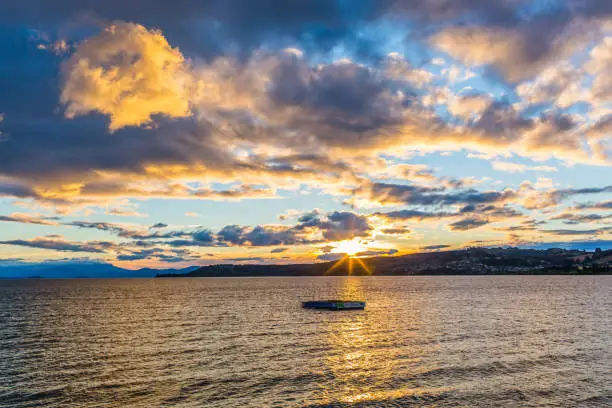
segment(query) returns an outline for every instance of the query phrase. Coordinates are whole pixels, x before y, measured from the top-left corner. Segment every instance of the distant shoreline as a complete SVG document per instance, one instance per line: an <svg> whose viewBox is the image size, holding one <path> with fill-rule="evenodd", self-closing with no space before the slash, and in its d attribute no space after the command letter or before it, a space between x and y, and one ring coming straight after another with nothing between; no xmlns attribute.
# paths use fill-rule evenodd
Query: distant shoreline
<svg viewBox="0 0 612 408"><path fill-rule="evenodd" d="M524 276L612 276L612 273L563 273L555 272L553 273L535 273L493 274L484 274L470 273L462 274L458 273L450 274L406 274L386 275L382 274L368 275L361 274L345 275L244 275L227 275L205 276L189 276L186 274L179 274L175 275L167 274L163 274L147 277L140 277L128 276L122 277L118 276L106 277L89 277L85 276L63 277L40 277L36 278L22 277L0 277L0 281L37 281L42 280L46 281L61 280L101 280L132 279L136 280L147 279L163 279L186 278L328 278L351 277L431 277L499 277Z"/></svg>
<svg viewBox="0 0 612 408"><path fill-rule="evenodd" d="M265 265L259 264L224 264L204 266L186 273L159 273L155 277L252 277L275 276L343 276L357 275L390 276L456 276L513 275L607 275L612 274L612 251L598 251L592 252L558 249L539 250L512 248L469 248L462 250L418 253L398 256L384 256L364 258L345 257L339 260L312 264Z"/></svg>
<svg viewBox="0 0 612 408"><path fill-rule="evenodd" d="M420 277L451 276L468 276L472 277L479 276L611 276L612 272L600 273L577 273L571 272L567 273L555 271L554 272L530 273L468 273L444 273L394 274L374 274L370 275L364 274L341 275L337 274L331 275L257 275L217 275L197 276L186 274L160 274L155 276L154 279L163 278L230 278L271 277L306 277L315 278L338 277L407 277L411 276Z"/></svg>
<svg viewBox="0 0 612 408"><path fill-rule="evenodd" d="M303 276L308 277L327 276L481 276L546 275L576 276L581 275L612 275L612 250L603 251L598 249L593 252L552 248L544 250L513 248L484 248L480 247L448 251L428 252L391 256L363 257L344 257L339 260L307 264L221 264L187 268L158 270L146 268L135 270L128 270L104 263L82 263L78 262L62 263L54 262L34 264L13 264L0 267L0 279L28 279L32 280L62 278L66 279L83 278L94 279L127 278L228 277L280 277Z"/></svg>

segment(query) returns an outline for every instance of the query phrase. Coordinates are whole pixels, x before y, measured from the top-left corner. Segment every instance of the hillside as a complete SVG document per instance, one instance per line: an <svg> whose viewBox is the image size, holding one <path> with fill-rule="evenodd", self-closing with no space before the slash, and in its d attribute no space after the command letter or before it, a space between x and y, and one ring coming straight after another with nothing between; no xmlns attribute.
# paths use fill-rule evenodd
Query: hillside
<svg viewBox="0 0 612 408"><path fill-rule="evenodd" d="M553 248L544 250L511 248L470 248L462 250L420 253L398 256L375 257L354 259L348 258L339 261L310 264L260 265L248 264L244 265L224 264L205 266L185 274L159 274L158 277L211 277L272 276L296 276L355 275L366 275L371 274L379 276L408 275L452 275L537 274L593 274L610 273L610 262L612 262L612 251L599 251L591 252Z"/></svg>

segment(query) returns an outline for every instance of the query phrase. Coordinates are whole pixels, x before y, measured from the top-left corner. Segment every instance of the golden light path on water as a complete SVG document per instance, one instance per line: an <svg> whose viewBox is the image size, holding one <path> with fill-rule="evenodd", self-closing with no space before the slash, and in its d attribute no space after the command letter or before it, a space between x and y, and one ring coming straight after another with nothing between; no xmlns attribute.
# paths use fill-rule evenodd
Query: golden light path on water
<svg viewBox="0 0 612 408"><path fill-rule="evenodd" d="M392 329L393 325L385 319L392 320L398 318L383 305L373 305L375 310L370 307L363 311L347 312L339 319L334 319L329 322L329 350L325 359L328 369L333 373L335 386L333 392L326 396L323 390L323 400L329 403L346 403L350 404L371 401L383 401L408 398L417 400L421 397L425 397L451 391L452 387L430 387L406 383L402 384L397 374L411 365L416 372L423 364L421 355L432 353L432 349L417 347L413 349L413 357L408 359L401 355L398 347L386 347L386 345L397 345L410 340L410 336L403 339ZM342 280L341 296L349 298L362 297L364 292L363 278L349 277ZM416 329L422 325L418 309L404 315L402 325ZM373 316L377 318L374 323Z"/></svg>

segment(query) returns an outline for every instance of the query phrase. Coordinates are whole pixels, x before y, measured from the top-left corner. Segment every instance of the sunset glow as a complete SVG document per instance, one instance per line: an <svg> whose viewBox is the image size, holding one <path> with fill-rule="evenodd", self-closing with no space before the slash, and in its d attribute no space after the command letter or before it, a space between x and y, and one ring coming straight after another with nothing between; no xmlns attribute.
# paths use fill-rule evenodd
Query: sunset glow
<svg viewBox="0 0 612 408"><path fill-rule="evenodd" d="M138 3L96 2L85 9L80 2L68 0L55 10L53 2L15 3L2 13L10 23L0 30L0 52L4 54L0 98L0 263L88 260L135 269L143 267L168 268L231 263L310 263L337 260L338 255L387 256L479 246L565 246L581 248L594 242L612 243L612 169L612 90L608 68L612 48L610 16L589 0L566 9L556 2L449 2L399 0L375 2L291 2L259 9L256 2L182 2L168 16L157 7L141 8ZM544 25L548 35L538 33Z"/></svg>
<svg viewBox="0 0 612 408"><path fill-rule="evenodd" d="M350 256L354 255L358 253L366 250L366 247L358 240L352 240L348 241L344 241L337 243L333 252L346 254Z"/></svg>

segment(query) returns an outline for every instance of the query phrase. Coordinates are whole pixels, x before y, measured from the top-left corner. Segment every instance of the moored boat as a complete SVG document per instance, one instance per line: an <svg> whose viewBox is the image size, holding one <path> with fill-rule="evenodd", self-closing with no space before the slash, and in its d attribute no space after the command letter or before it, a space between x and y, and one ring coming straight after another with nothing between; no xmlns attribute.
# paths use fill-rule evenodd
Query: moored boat
<svg viewBox="0 0 612 408"><path fill-rule="evenodd" d="M301 303L303 308L315 309L338 310L342 310L365 309L366 301L348 300L322 300L318 301L306 301Z"/></svg>

